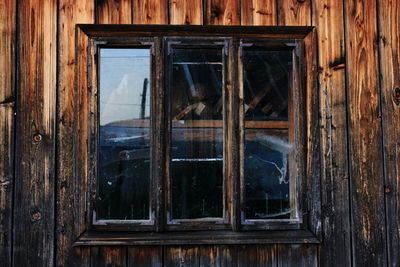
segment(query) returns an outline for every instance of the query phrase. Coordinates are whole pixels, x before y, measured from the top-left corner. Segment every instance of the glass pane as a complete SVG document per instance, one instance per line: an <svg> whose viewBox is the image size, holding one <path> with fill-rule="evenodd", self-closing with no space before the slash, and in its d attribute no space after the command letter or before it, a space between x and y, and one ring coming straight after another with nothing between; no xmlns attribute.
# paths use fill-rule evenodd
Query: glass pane
<svg viewBox="0 0 400 267"><path fill-rule="evenodd" d="M146 48L125 49L103 48L100 52L100 101L99 105L100 115L100 124L99 135L100 141L99 154L98 195L96 205L96 213L97 219L131 220L144 219L149 219L150 148L150 50Z"/></svg>
<svg viewBox="0 0 400 267"><path fill-rule="evenodd" d="M246 49L243 53L244 80L245 116L247 120L288 120L288 85L292 72L292 52L284 50L282 51L267 51L252 49Z"/></svg>
<svg viewBox="0 0 400 267"><path fill-rule="evenodd" d="M264 124L260 123L257 127L265 127L257 129L245 128L244 170L245 188L245 213L246 219L289 219L294 212L290 197L290 163L292 142L290 136L290 128L282 129L272 129L272 124L268 124L268 121L283 121L290 122L289 93L292 74L292 51L287 50L277 51L268 51L256 47L243 50L243 73L245 121L254 121L265 122Z"/></svg>
<svg viewBox="0 0 400 267"><path fill-rule="evenodd" d="M288 130L271 130L245 129L245 147L244 170L246 181L246 219L277 219L290 218L291 212L290 202L289 173L288 155L290 150L290 145L288 141Z"/></svg>
<svg viewBox="0 0 400 267"><path fill-rule="evenodd" d="M223 159L222 102L222 56L221 49L176 49L173 53L173 65L171 87L171 108L172 116L171 151L172 212L172 219L222 218L223 202Z"/></svg>

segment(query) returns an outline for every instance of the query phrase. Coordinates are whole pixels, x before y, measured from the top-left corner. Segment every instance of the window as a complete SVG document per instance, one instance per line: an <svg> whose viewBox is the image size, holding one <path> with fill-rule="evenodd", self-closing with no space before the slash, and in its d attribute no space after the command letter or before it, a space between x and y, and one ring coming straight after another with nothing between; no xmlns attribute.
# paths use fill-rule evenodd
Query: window
<svg viewBox="0 0 400 267"><path fill-rule="evenodd" d="M310 28L288 28L284 31L278 28L258 27L204 27L144 26L128 29L106 31L95 26L83 25L82 29L87 34L93 63L88 66L88 78L97 93L92 94L91 109L95 111L90 119L97 130L91 137L89 151L93 168L91 175L93 198L90 207L90 229L97 231L148 231L166 233L170 231L196 231L201 230L245 232L249 230L308 229L314 223L306 205L313 196L309 187L317 184L307 168L309 158L315 155L309 144L316 137L309 132L314 108L309 106L316 98L307 86L308 76L313 59L310 47L305 41Z"/></svg>

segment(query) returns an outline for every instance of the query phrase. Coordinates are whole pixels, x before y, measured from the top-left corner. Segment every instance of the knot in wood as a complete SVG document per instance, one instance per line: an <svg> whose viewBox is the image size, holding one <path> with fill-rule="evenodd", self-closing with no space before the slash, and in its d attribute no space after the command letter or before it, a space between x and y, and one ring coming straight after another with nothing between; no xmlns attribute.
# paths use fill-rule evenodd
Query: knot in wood
<svg viewBox="0 0 400 267"><path fill-rule="evenodd" d="M32 212L31 217L32 222L35 222L41 220L41 215L40 211L36 210L37 211Z"/></svg>
<svg viewBox="0 0 400 267"><path fill-rule="evenodd" d="M389 194L391 191L390 187L386 186L385 185L384 192L385 194Z"/></svg>
<svg viewBox="0 0 400 267"><path fill-rule="evenodd" d="M36 144L41 142L43 138L41 134L39 133L35 133L32 138L34 143L36 143Z"/></svg>
<svg viewBox="0 0 400 267"><path fill-rule="evenodd" d="M395 87L393 90L393 98L396 105L400 105L400 87Z"/></svg>

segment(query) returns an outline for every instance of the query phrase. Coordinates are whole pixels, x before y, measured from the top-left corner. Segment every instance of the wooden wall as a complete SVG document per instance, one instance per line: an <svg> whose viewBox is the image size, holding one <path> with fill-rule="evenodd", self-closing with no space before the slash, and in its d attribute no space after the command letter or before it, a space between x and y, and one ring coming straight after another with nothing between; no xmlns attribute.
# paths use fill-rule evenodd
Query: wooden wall
<svg viewBox="0 0 400 267"><path fill-rule="evenodd" d="M168 0L45 0L1 0L0 6L0 266L146 266L176 266L400 266L400 194L400 108L394 101L394 88L400 87L400 0ZM85 225L72 210L84 211L84 207L76 207L76 198L85 197L78 177L89 171L73 164L74 156L86 161L87 156L80 148L80 141L76 133L85 129L76 118L75 107L82 105L89 92L75 88L75 42L79 35L74 28L76 23L252 25L312 25L317 27L318 41L319 102L320 122L320 174L315 174L317 179L321 179L322 189L320 193L322 208L321 216L322 241L321 245L285 244L234 246L94 247L88 248L71 248L72 241Z"/></svg>

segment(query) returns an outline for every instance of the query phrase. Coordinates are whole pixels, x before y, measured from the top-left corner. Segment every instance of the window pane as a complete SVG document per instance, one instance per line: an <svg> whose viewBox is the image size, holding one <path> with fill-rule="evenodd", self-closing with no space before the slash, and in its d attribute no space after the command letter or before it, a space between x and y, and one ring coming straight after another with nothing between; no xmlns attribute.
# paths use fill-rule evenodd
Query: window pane
<svg viewBox="0 0 400 267"><path fill-rule="evenodd" d="M125 49L103 48L100 52L100 101L99 105L100 117L99 138L100 138L98 179L98 195L96 205L96 213L97 219L131 220L138 219L149 219L150 148L150 51L146 48Z"/></svg>
<svg viewBox="0 0 400 267"><path fill-rule="evenodd" d="M175 49L173 53L173 65L171 86L171 111L172 115L171 154L172 214L172 219L189 219L217 217L221 218L223 213L223 159L222 102L222 56L221 49Z"/></svg>
<svg viewBox="0 0 400 267"><path fill-rule="evenodd" d="M292 71L292 51L287 50L277 51L269 51L255 47L243 50L243 69L244 107L245 121L258 121L258 129L253 129L248 126L245 130L244 170L245 188L245 213L246 219L291 219L295 213L291 197L291 187L290 174L291 154L293 142L291 134L290 94ZM277 121L286 122L286 128L277 130L274 125L267 121Z"/></svg>
<svg viewBox="0 0 400 267"><path fill-rule="evenodd" d="M290 79L292 70L292 51L269 51L246 49L244 52L243 62L244 86L245 110L245 118L248 120L288 120L288 83Z"/></svg>
<svg viewBox="0 0 400 267"><path fill-rule="evenodd" d="M290 218L291 212L290 202L289 173L288 156L290 149L290 145L288 141L288 130L271 130L245 129L245 147L244 170L246 181L246 219L271 219Z"/></svg>

